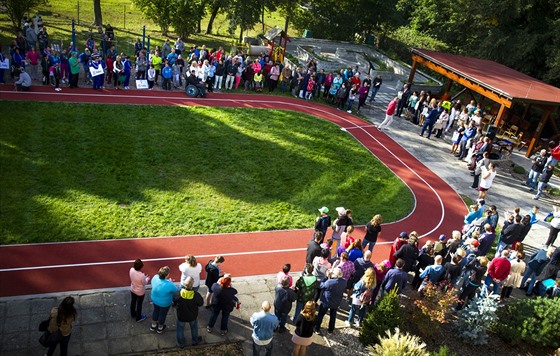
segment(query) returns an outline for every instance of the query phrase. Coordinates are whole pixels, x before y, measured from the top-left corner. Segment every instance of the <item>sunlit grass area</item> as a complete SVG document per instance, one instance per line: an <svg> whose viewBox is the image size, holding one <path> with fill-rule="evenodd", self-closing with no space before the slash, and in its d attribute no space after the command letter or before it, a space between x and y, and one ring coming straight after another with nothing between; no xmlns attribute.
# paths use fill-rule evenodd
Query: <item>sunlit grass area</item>
<svg viewBox="0 0 560 356"><path fill-rule="evenodd" d="M14 115L0 119L0 243L13 243L100 239L209 233L255 231L312 227L318 208L325 205L333 209L338 205L353 209L356 223L366 223L375 213L381 213L387 222L405 216L412 208L412 195L403 183L347 133L327 121L293 112L274 110L83 104L2 102L2 107L12 107Z"/></svg>

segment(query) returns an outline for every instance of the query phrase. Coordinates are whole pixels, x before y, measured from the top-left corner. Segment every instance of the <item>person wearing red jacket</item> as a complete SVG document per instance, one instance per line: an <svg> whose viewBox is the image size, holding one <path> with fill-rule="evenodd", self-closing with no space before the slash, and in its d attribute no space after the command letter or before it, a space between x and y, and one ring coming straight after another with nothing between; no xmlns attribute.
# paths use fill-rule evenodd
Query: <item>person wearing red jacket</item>
<svg viewBox="0 0 560 356"><path fill-rule="evenodd" d="M491 262L488 268L488 272L487 276L485 280L485 287L488 291L490 287L493 283L493 288L492 292L496 295L498 294L498 290L503 281L508 277L511 268L511 264L509 260L508 261L509 250L504 250L501 255L501 257L494 258Z"/></svg>
<svg viewBox="0 0 560 356"><path fill-rule="evenodd" d="M391 125L396 110L398 99L399 101L398 97L395 97L388 105L386 111L386 116L384 120L377 128L380 130L384 128L385 129L389 129L387 128Z"/></svg>
<svg viewBox="0 0 560 356"><path fill-rule="evenodd" d="M399 236L395 240L391 247L391 249L389 257L389 261L391 264L391 266L395 266L396 260L397 262L397 257L394 256L397 251L404 245L408 243L408 234L405 232L401 232Z"/></svg>

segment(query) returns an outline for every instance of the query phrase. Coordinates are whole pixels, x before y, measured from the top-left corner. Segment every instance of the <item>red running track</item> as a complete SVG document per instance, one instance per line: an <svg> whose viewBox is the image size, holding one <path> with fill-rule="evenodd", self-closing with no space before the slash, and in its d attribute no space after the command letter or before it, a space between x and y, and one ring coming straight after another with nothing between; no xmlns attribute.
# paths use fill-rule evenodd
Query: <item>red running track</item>
<svg viewBox="0 0 560 356"><path fill-rule="evenodd" d="M202 265L218 253L225 256L224 270L235 276L245 276L277 273L283 263L291 263L295 270L301 269L305 256L305 250L312 233L311 229L302 230L203 235L79 242L0 246L0 297L118 287L129 285L128 271L133 260L140 257L145 263L144 271L153 276L162 265L169 265L172 269L172 278L179 279L178 267L186 253L196 255ZM0 86L0 100L19 100L61 102L88 102L110 104L205 106L264 108L291 110L313 115L332 122L345 129L399 177L413 192L415 203L413 211L402 220L383 225L383 232L374 250L373 260L377 262L388 257L390 243L399 232L416 230L422 237L436 238L443 233L448 234L462 224L465 208L464 202L449 185L388 136L371 125L356 117L328 106L293 98L259 95L227 94L210 94L205 99L193 99L180 92L106 90L97 92L83 88L53 93L50 87L33 88L32 92L25 93L9 91L10 86ZM363 237L363 228L356 230L355 236Z"/></svg>

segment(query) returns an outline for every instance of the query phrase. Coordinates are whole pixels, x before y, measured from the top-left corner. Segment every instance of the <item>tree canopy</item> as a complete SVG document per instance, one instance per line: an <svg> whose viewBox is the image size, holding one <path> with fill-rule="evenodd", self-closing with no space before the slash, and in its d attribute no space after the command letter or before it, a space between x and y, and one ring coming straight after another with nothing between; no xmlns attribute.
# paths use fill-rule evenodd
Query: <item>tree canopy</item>
<svg viewBox="0 0 560 356"><path fill-rule="evenodd" d="M46 5L48 2L48 0L0 0L0 10L8 15L9 18L12 23L13 29L17 31L20 31L22 27L22 23L24 16L40 5Z"/></svg>

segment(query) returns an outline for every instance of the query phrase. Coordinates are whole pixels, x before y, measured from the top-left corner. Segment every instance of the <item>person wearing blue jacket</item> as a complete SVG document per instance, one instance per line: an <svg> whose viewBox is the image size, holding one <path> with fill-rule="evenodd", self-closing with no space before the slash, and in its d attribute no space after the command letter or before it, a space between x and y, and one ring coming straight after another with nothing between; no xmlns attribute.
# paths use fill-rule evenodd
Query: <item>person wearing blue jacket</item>
<svg viewBox="0 0 560 356"><path fill-rule="evenodd" d="M343 276L342 270L339 268L334 268L328 276L328 279L320 284L320 288L322 292L320 299L321 303L319 308L319 312L315 324L314 329L317 334L321 334L320 328L324 317L329 310L329 319L328 332L331 333L334 331L338 308L340 306L347 283Z"/></svg>
<svg viewBox="0 0 560 356"><path fill-rule="evenodd" d="M443 109L441 106L441 102L438 102L438 106L431 109L423 124L420 136L423 136L426 129L428 127L428 131L427 138L430 139L433 129L433 127L439 117L443 111Z"/></svg>
<svg viewBox="0 0 560 356"><path fill-rule="evenodd" d="M279 324L278 318L274 315L270 313L271 306L268 301L264 301L261 306L261 311L255 313L250 317L250 322L253 327L253 331L252 335L253 341L253 355L259 355L261 350L264 348L266 355L271 355L273 344L272 342L274 331Z"/></svg>
<svg viewBox="0 0 560 356"><path fill-rule="evenodd" d="M467 156L468 150L467 145L469 140L470 140L475 136L476 132L476 128L474 123L475 122L471 120L468 126L465 130L463 135L461 139L459 152L457 156L459 160L461 160Z"/></svg>
<svg viewBox="0 0 560 356"><path fill-rule="evenodd" d="M131 74L132 66L131 62L127 59L129 58L124 55L122 57L123 68L125 79L123 85L124 85L124 89L129 89L129 83Z"/></svg>
<svg viewBox="0 0 560 356"><path fill-rule="evenodd" d="M173 294L179 290L169 278L170 274L170 269L167 265L159 269L159 271L157 275L152 278L152 288L151 297L154 307L150 329L150 331L156 331L160 335L167 327L165 324L167 314L173 302Z"/></svg>
<svg viewBox="0 0 560 356"><path fill-rule="evenodd" d="M539 276L550 261L551 257L555 250L555 248L551 246L546 249L541 249L533 254L528 261L526 271L521 283L522 290L526 285L527 280L530 279L530 281L527 287L527 291L526 295L531 296L533 292L533 288Z"/></svg>
<svg viewBox="0 0 560 356"><path fill-rule="evenodd" d="M167 63L166 61L165 66L162 70L162 74L163 80L162 89L167 90L171 90L171 82L173 74L173 71L168 61Z"/></svg>
<svg viewBox="0 0 560 356"><path fill-rule="evenodd" d="M445 272L445 268L442 264L443 258L441 255L437 255L434 260L434 265L429 266L420 274L420 278L423 279L422 285L420 286L419 291L422 291L428 282L435 283L439 282L443 276Z"/></svg>

